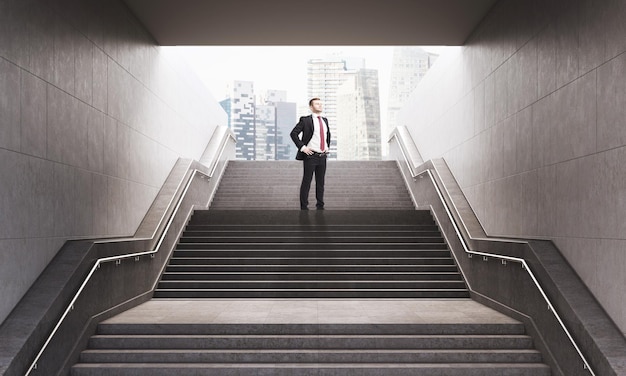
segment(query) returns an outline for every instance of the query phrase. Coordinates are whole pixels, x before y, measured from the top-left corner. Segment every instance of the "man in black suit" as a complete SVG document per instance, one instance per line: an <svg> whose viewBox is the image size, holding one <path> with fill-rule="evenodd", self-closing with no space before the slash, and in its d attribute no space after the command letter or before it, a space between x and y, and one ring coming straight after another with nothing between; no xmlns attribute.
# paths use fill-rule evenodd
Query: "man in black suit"
<svg viewBox="0 0 626 376"><path fill-rule="evenodd" d="M326 169L326 165L331 136L327 119L321 116L323 107L320 98L314 98L309 101L309 105L312 115L301 117L296 125L291 132L290 135L298 150L296 160L303 160L304 171L300 191L300 204L301 210L308 210L308 198L313 174L315 174L316 186L316 207L319 211L324 209L324 182Z"/></svg>

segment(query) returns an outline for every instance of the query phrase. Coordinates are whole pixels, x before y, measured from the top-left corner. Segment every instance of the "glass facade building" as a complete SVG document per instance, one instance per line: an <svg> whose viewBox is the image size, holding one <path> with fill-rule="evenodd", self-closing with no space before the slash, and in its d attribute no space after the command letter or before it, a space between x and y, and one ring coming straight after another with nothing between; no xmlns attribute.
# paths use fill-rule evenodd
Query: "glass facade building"
<svg viewBox="0 0 626 376"><path fill-rule="evenodd" d="M257 98L254 92L254 83L247 81L234 81L232 97L219 102L228 115L228 125L233 131L237 139L236 154L236 159L245 160L287 160L295 156L295 149L289 136L290 131L296 123L296 103L286 102L287 92L279 90L269 90L259 99L261 103L257 103Z"/></svg>
<svg viewBox="0 0 626 376"><path fill-rule="evenodd" d="M381 134L379 88L378 71L373 69L360 69L354 73L349 74L345 82L337 90L337 112L338 130L337 134L338 154L338 159L345 160L381 160Z"/></svg>
<svg viewBox="0 0 626 376"><path fill-rule="evenodd" d="M328 119L332 137L336 140L337 130L337 90L342 83L349 77L345 60L337 58L335 59L312 59L308 61L307 68L308 99L317 97L322 100L324 106L323 110L324 116ZM330 148L330 159L337 159L337 142L332 142Z"/></svg>

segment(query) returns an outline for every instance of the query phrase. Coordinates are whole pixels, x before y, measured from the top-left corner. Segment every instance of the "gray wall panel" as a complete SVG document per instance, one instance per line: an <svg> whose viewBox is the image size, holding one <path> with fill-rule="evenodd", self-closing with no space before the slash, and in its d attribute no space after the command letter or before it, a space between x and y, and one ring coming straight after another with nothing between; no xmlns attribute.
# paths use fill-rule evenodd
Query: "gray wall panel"
<svg viewBox="0 0 626 376"><path fill-rule="evenodd" d="M67 239L79 237L116 236L133 234L178 157L199 159L216 125L226 125L226 114L175 53L166 53L158 46L121 1L87 1L1 0L0 5L0 294L0 324Z"/></svg>
<svg viewBox="0 0 626 376"><path fill-rule="evenodd" d="M626 209L626 131L624 126L626 93L626 27L623 20L626 16L626 1L555 0L549 1L502 0L496 5L464 46L441 57L413 94L410 102L400 114L401 124L408 127L424 159L445 157L489 235L540 237L554 240L622 332L626 332L626 302L616 286L622 286L626 273L626 221L622 220ZM475 107L471 116L465 109L466 98L471 98ZM474 134L465 133L468 128L474 128Z"/></svg>

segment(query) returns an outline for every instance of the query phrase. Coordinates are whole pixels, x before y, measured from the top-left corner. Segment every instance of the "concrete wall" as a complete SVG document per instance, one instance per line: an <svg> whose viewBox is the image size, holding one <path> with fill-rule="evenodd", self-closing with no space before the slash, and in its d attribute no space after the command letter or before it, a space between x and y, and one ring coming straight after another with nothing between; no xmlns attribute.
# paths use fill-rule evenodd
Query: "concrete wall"
<svg viewBox="0 0 626 376"><path fill-rule="evenodd" d="M139 24L121 1L77 0L0 0L0 297L0 323L5 318L64 242L69 238L111 236L133 234L178 156L199 159L216 125L226 125L226 116L217 103L192 74L173 54L162 51Z"/></svg>
<svg viewBox="0 0 626 376"><path fill-rule="evenodd" d="M441 57L414 93L401 115L401 124L408 127L424 159L442 157L446 159L488 234L552 239L620 329L626 333L626 301L623 293L626 282L626 65L626 0L500 0L466 44Z"/></svg>

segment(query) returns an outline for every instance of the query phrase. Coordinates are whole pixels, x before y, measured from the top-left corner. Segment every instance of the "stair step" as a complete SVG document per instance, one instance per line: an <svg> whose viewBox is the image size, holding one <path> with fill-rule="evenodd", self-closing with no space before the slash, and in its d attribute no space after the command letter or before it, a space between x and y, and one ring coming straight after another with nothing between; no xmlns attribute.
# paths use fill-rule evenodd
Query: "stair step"
<svg viewBox="0 0 626 376"><path fill-rule="evenodd" d="M80 357L80 362L93 363L198 363L317 363L412 363L416 362L427 363L467 363L471 362L480 363L484 362L495 363L535 363L541 361L541 356L538 351L529 349L501 350L486 350L464 349L460 350L396 349L353 350L337 349L323 350L317 349L307 350L297 349L262 349L246 350L228 349L208 350L204 349L158 350L138 349L104 350L84 350Z"/></svg>
<svg viewBox="0 0 626 376"><path fill-rule="evenodd" d="M203 251L208 256L220 257L231 256L240 250L239 255L249 255L255 257L284 257L289 255L307 257L348 257L352 256L373 257L384 255L388 257L413 257L417 256L426 257L444 257L450 254L445 243L349 243L341 244L340 250L332 250L339 243L316 244L293 242L278 243L272 242L260 243L256 242L244 243L235 243L223 242L221 243L178 243L176 250L176 256L184 256L188 255L200 256Z"/></svg>
<svg viewBox="0 0 626 376"><path fill-rule="evenodd" d="M456 272L441 272L433 273L415 272L411 273L403 272L372 272L368 273L348 272L343 271L337 272L319 272L309 273L300 271L280 272L212 272L176 272L166 271L162 277L162 281L182 281L235 280L271 280L275 279L286 280L363 280L367 279L384 280L409 281L446 280L462 281L460 273Z"/></svg>
<svg viewBox="0 0 626 376"><path fill-rule="evenodd" d="M325 195L328 195L328 199L347 198L351 198L357 200L362 200L366 197L373 198L378 198L381 200L406 200L410 198L405 190L399 190L391 186L373 185L370 183L369 187L360 189L349 186L325 189ZM269 194L274 195L265 198L278 200L290 198L294 198L299 199L299 188L295 187L267 188L254 188L247 186L242 186L239 184L248 184L244 182L238 182L231 187L221 186L219 187L224 190L219 197L239 198L243 194L250 195L256 197ZM311 193L308 198L315 198L315 194ZM343 194L349 194L351 197L343 197Z"/></svg>
<svg viewBox="0 0 626 376"><path fill-rule="evenodd" d="M218 202L216 206L212 206L212 210L224 210L237 211L241 210L254 211L259 211L261 212L274 209L282 209L295 211L299 211L299 203L295 201L291 202L282 202L275 205L269 204L256 204L262 201L262 199L252 201L243 203L222 203ZM378 203L371 201L366 202L361 205L355 205L348 203L330 203L326 202L326 212L333 211L337 211L352 210L357 208L364 209L369 209L373 211L380 210L387 210L390 208L404 209L411 206L407 204L399 205L390 205L386 207L387 203ZM311 211L316 211L314 204L310 204L308 209Z"/></svg>
<svg viewBox="0 0 626 376"><path fill-rule="evenodd" d="M469 293L467 289L400 289L396 288L392 289L304 289L300 288L291 290L287 289L252 289L248 290L234 289L190 289L186 290L182 289L159 289L154 291L154 299L161 299L165 298L172 299L227 298L321 298L327 299L342 298L391 298L404 299L408 298L419 299L452 298L469 298Z"/></svg>
<svg viewBox="0 0 626 376"><path fill-rule="evenodd" d="M233 210L213 209L209 210L196 210L192 216L189 225L199 224L206 225L253 225L292 226L297 225L306 227L317 226L339 228L343 226L384 226L384 227L400 225L420 225L425 224L434 225L433 217L429 210L400 209L342 210L334 210L320 211L312 210L303 212L299 210L268 210L264 211L252 210Z"/></svg>
<svg viewBox="0 0 626 376"><path fill-rule="evenodd" d="M367 257L378 258L386 256L390 258L389 262L393 262L395 257L404 260L412 257L421 258L434 257L437 264L442 259L451 258L450 254L443 249L439 250L420 249L418 250L392 250L376 251L373 246L368 249L360 247L338 251L313 251L304 249L298 250L293 250L293 247L285 247L285 249L276 249L276 247L269 247L266 249L260 245L253 247L248 247L244 246L227 249L224 247L214 247L215 249L208 247L199 247L197 250L192 247L185 247L189 249L177 249L173 257L196 258L202 259L215 258L239 258L242 264L248 262L248 257L256 260L260 258L283 258L286 264L306 264L315 261L316 257L321 262L330 262L330 259L334 257L344 262L351 259L354 265L358 265L359 260Z"/></svg>
<svg viewBox="0 0 626 376"><path fill-rule="evenodd" d="M95 335L91 337L89 344L90 349L204 349L212 348L235 349L351 349L480 349L506 348L511 349L532 349L532 338L526 335L324 335L193 335L159 335Z"/></svg>
<svg viewBox="0 0 626 376"><path fill-rule="evenodd" d="M409 198L409 191L404 187L397 186L404 183L400 180L395 181L392 179L386 178L379 180L372 180L361 182L356 186L354 182L336 183L328 182L325 186L325 194L332 193L328 198L344 197L347 194L357 198L363 195L388 198ZM255 195L261 192L266 193L284 194L283 198L290 197L294 197L299 198L300 182L291 182L278 179L272 179L272 183L277 186L270 186L258 187L258 177L248 180L241 179L236 181L221 180L219 188L223 190L219 194L247 193ZM315 198L315 186L313 183L308 197Z"/></svg>
<svg viewBox="0 0 626 376"><path fill-rule="evenodd" d="M356 274L372 276L371 278L397 278L391 276L400 275L397 279L453 279L460 278L459 272L455 266L447 267L443 266L429 269L422 269L411 266L381 266L377 268L371 268L359 266L313 266L287 265L277 266L271 265L241 266L233 265L219 266L169 265L163 275L163 280L182 279L193 279L208 275L220 276L224 279L236 277L231 277L239 274L245 276L252 275L255 279L264 278L268 275L273 275L285 279L290 275L295 279L306 279L302 274L315 275L321 275L336 278L345 278L338 276L343 274L350 275ZM427 274L431 277L425 276L420 274Z"/></svg>
<svg viewBox="0 0 626 376"><path fill-rule="evenodd" d="M303 289L307 290L312 289L349 289L353 290L362 289L397 289L401 290L420 289L461 289L465 288L464 281L432 280L413 281L395 280L284 280L273 279L275 280L258 279L260 280L212 280L208 281L192 280L179 280L173 281L163 280L159 282L158 289L172 289L176 288L187 289L223 289L244 290L277 289L292 290Z"/></svg>
<svg viewBox="0 0 626 376"><path fill-rule="evenodd" d="M330 225L337 226L348 225L352 226L357 225L415 225L426 219L432 223L433 218L430 210L424 210L408 209L404 210L391 210L381 211L361 210L325 213L322 218L313 213L306 213L312 215L303 215L300 211L286 210L274 210L262 213L254 211L243 215L239 212L220 210L198 210L193 213L192 218L216 224L251 224L256 225L260 224L279 225L283 224L288 225Z"/></svg>
<svg viewBox="0 0 626 376"><path fill-rule="evenodd" d="M236 364L229 363L221 364L203 364L197 363L169 364L165 363L147 364L139 364L117 363L101 364L97 363L87 364L76 364L72 370L72 376L169 376L173 374L180 376L192 375L197 376L260 375L287 376L313 375L324 376L387 376L413 376L417 375L434 376L550 376L550 370L547 365L538 363L513 364L505 363L462 363L452 364L394 363L390 364L382 363L336 363L332 364L324 363L317 363L307 364L303 363L289 364L258 363Z"/></svg>
<svg viewBox="0 0 626 376"><path fill-rule="evenodd" d="M393 171L389 171L378 174L376 176L364 177L352 171L346 171L344 172L335 172L326 175L325 185L330 182L329 188L333 188L339 186L347 187L351 185L356 189L365 188L369 186L362 183L372 183L372 182L391 187L398 190L407 190L405 186L396 184L403 182L403 178L398 176ZM258 185L259 179L266 180L270 180L275 185L269 185L259 186L260 189L280 189L286 187L282 184L290 184L299 188L301 181L301 173L297 177L274 174L270 175L267 173L263 174L250 172L237 172L227 171L227 176L223 177L221 183L237 188L237 183L242 182L249 182ZM316 184L314 180L311 185L313 188ZM362 184L354 184L357 182Z"/></svg>
<svg viewBox="0 0 626 376"><path fill-rule="evenodd" d="M188 233L238 233L242 232L251 233L323 233L327 232L338 233L377 233L375 232L390 233L440 234L438 227L434 223L427 225L349 225L338 226L336 225L331 226L299 225L271 225L267 224L251 225L229 225L211 224L207 225L197 224L192 220L187 226L182 236Z"/></svg>
<svg viewBox="0 0 626 376"><path fill-rule="evenodd" d="M365 323L314 324L306 323L280 324L245 324L238 323L208 324L186 323L146 323L140 324L103 322L98 325L97 334L102 335L149 335L156 334L179 335L288 335L315 335L319 336L348 335L370 336L385 335L435 335L439 336L474 335L524 335L525 331L524 325L520 323L421 323L401 324L378 324L374 325Z"/></svg>
<svg viewBox="0 0 626 376"><path fill-rule="evenodd" d="M310 238L323 239L327 237L352 239L357 238L356 240L360 239L369 240L373 238L384 239L405 238L418 240L423 239L436 239L441 243L441 233L436 230L387 229L383 228L373 229L339 230L330 228L323 228L319 227L313 228L287 229L281 228L250 228L246 226L242 226L238 229L230 228L225 228L206 227L202 228L198 225L190 225L183 233L183 238L196 237L214 238L225 237L229 238L236 237L242 237L246 238L261 237L265 238L269 237L278 238Z"/></svg>
<svg viewBox="0 0 626 376"><path fill-rule="evenodd" d="M353 257L342 257L334 255L330 257L283 257L263 257L252 257L240 258L230 254L225 257L221 257L199 256L196 252L190 256L182 256L177 251L170 260L170 266L180 266L184 265L203 266L211 267L216 266L241 267L259 267L265 265L269 265L281 267L292 267L303 266L312 267L316 266L327 267L337 267L341 266L358 268L359 267L408 267L455 266L450 253L441 257L398 257L390 258L380 254L375 257L364 257L360 254Z"/></svg>
<svg viewBox="0 0 626 376"><path fill-rule="evenodd" d="M351 193L355 195L369 195L383 197L408 197L408 190L404 187L398 187L399 182L390 181L390 179L385 179L380 182L372 181L368 181L366 186L354 186L352 183L348 184L333 184L329 187L325 187L325 193ZM259 187L256 181L247 182L242 180L234 181L222 180L219 187L224 190L219 195L230 195L244 192L254 194L258 192L296 195L299 198L299 182L296 184L290 184L279 181L273 181L274 184L280 184L275 186L271 186ZM314 184L308 197L315 197Z"/></svg>
<svg viewBox="0 0 626 376"><path fill-rule="evenodd" d="M356 265L314 265L310 266L302 265L273 265L265 264L244 266L240 265L174 265L170 263L164 274L164 278L170 278L170 274L193 273L199 273L203 274L210 273L314 273L389 273L397 274L408 273L427 273L432 274L440 272L443 273L459 273L455 265L427 265L423 266L407 265L374 265L370 266Z"/></svg>
<svg viewBox="0 0 626 376"><path fill-rule="evenodd" d="M369 243L384 244L392 243L417 244L421 244L425 243L432 244L445 244L442 237L408 236L342 236L338 234L329 233L318 236L303 235L277 236L270 234L266 236L256 236L249 234L243 234L231 236L206 236L202 237L194 236L189 236L183 237L179 240L179 244L185 244L192 243L196 244L219 243L237 244L240 243L286 243L299 244L303 242L319 244L332 243L369 244Z"/></svg>

